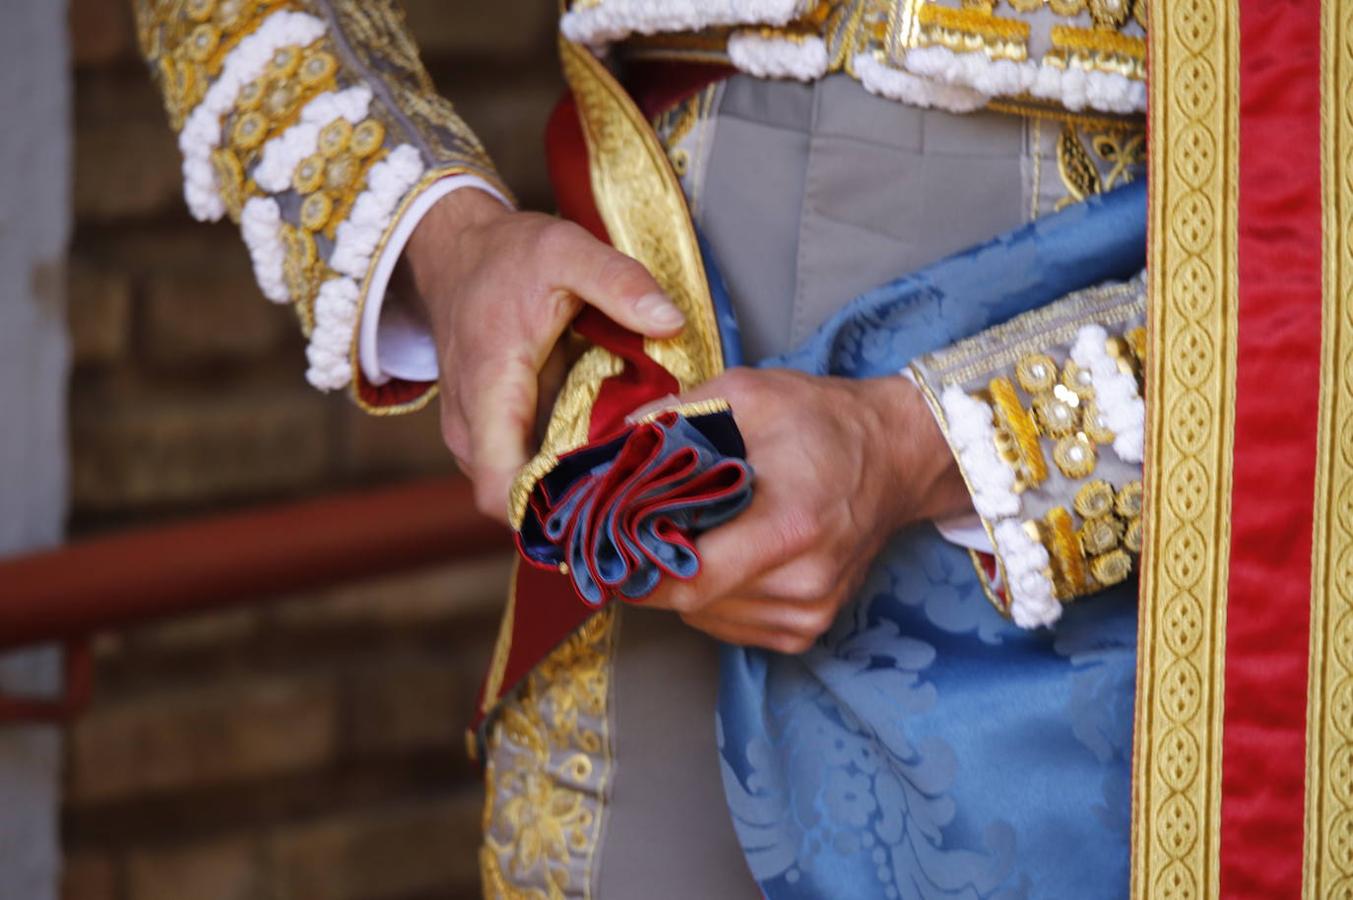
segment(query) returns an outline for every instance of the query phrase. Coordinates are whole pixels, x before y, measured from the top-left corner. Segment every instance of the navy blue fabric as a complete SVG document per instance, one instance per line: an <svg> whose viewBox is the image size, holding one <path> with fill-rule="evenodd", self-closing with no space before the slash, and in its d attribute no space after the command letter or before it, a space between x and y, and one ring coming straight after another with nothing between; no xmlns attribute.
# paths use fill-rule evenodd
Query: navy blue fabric
<svg viewBox="0 0 1353 900"><path fill-rule="evenodd" d="M533 563L554 569L565 562L578 595L594 606L613 598L640 600L654 590L664 573L677 578L693 578L700 564L690 540L737 515L751 501L752 477L742 440L729 411L686 418L672 413L631 428L611 440L564 455L533 491L532 501L517 537L521 550ZM617 472L617 460L631 468Z"/></svg>

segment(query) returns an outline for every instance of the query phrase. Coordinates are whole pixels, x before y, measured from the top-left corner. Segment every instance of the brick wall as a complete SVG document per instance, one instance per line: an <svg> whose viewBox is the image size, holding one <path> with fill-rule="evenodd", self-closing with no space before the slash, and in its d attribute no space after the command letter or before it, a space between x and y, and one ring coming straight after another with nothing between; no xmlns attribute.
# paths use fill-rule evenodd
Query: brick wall
<svg viewBox="0 0 1353 900"><path fill-rule="evenodd" d="M69 729L63 834L67 856L64 896L70 900L412 900L475 895L480 788L461 736L505 589L506 560L496 559L360 584L271 606L196 617L101 637L97 644L97 688L93 705ZM81 534L449 469L433 412L395 419L370 419L305 385L303 347L290 311L267 303L252 284L247 257L233 227L193 224L181 204L178 154L151 84L136 57L127 0L72 0L71 25L75 63L75 235L71 253L69 306L75 365L71 394L72 531ZM549 208L539 134L559 89L553 44L554 4L543 0L406 0L409 16L435 79L480 135L526 206Z"/></svg>

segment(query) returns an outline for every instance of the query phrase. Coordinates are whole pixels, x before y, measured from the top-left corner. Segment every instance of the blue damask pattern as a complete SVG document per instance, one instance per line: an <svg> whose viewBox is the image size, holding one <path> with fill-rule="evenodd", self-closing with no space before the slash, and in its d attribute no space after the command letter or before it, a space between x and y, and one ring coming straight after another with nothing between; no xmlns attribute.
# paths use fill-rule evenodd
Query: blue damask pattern
<svg viewBox="0 0 1353 900"><path fill-rule="evenodd" d="M926 526L898 535L876 563L864 588L816 648L797 658L726 646L722 652L718 736L729 808L753 874L770 900L785 898L1109 898L1127 895L1131 739L1136 637L1135 583L1070 607L1055 631L1023 632L999 616L985 598L967 555ZM796 352L766 363L815 373L865 377L896 373L908 360L1084 287L1136 274L1144 262L1145 187L1134 185L1079 205L864 295L848 306Z"/></svg>

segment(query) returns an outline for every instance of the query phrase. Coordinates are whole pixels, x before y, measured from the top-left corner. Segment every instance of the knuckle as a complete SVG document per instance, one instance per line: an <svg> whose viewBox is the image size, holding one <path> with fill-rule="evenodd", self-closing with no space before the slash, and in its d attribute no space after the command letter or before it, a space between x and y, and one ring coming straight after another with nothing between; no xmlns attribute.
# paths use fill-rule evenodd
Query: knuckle
<svg viewBox="0 0 1353 900"><path fill-rule="evenodd" d="M814 558L805 562L797 587L802 598L808 600L821 600L827 598L836 588L838 581L836 566L829 560L822 558Z"/></svg>
<svg viewBox="0 0 1353 900"><path fill-rule="evenodd" d="M650 279L647 269L637 261L617 251L606 254L599 264L597 275L598 280L622 293L646 293L650 285Z"/></svg>
<svg viewBox="0 0 1353 900"><path fill-rule="evenodd" d="M803 635L780 635L773 639L773 646L770 648L787 655L798 655L804 653L812 646L814 639Z"/></svg>
<svg viewBox="0 0 1353 900"><path fill-rule="evenodd" d="M541 258L545 260L552 260L561 256L571 256L576 249L580 227L571 222L561 219L555 219L542 228L538 238L538 245Z"/></svg>
<svg viewBox="0 0 1353 900"><path fill-rule="evenodd" d="M826 606L814 608L807 621L808 629L808 636L815 639L826 633L831 627L835 618L830 608Z"/></svg>
<svg viewBox="0 0 1353 900"><path fill-rule="evenodd" d="M782 559L799 555L814 544L819 533L820 525L814 512L805 506L791 504L784 509L778 520L775 536L775 547L771 549Z"/></svg>
<svg viewBox="0 0 1353 900"><path fill-rule="evenodd" d="M695 618L701 606L694 592L678 588L673 590L668 598L670 607L681 615L683 619Z"/></svg>
<svg viewBox="0 0 1353 900"><path fill-rule="evenodd" d="M720 379L725 390L730 393L737 395L746 395L753 392L756 380L749 370L743 367L736 367L726 371Z"/></svg>

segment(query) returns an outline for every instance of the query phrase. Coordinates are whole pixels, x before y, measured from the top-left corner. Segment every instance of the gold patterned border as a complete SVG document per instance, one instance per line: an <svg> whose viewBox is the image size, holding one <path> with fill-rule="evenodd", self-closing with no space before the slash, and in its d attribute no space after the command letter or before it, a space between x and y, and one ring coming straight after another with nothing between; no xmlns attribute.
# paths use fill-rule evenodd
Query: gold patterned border
<svg viewBox="0 0 1353 900"><path fill-rule="evenodd" d="M1237 283L1236 264L1238 164L1238 11L1223 0L1152 0L1150 70L1150 196L1148 397L1147 528L1141 595L1133 791L1132 897L1202 898L1218 896L1224 653L1233 431Z"/></svg>
<svg viewBox="0 0 1353 900"><path fill-rule="evenodd" d="M1325 0L1322 10L1322 152L1324 264L1321 391L1313 539L1310 658L1307 719L1306 813L1303 896L1311 899L1353 894L1353 702L1353 42L1353 3Z"/></svg>

